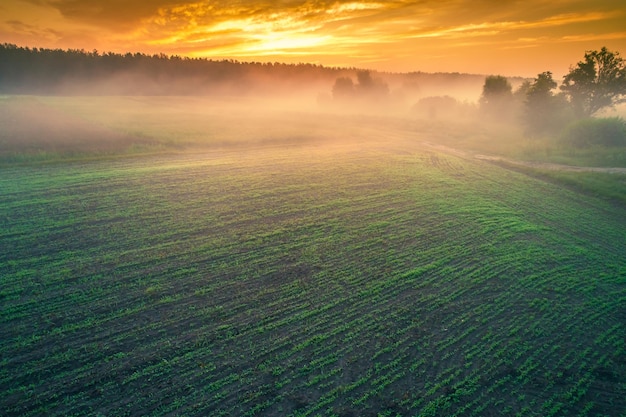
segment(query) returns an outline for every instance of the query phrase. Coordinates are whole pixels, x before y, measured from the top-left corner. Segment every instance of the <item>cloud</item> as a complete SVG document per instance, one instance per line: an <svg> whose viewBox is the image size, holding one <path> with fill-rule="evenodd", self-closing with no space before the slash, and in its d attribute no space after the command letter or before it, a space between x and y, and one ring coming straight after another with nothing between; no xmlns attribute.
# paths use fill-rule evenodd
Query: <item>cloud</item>
<svg viewBox="0 0 626 417"><path fill-rule="evenodd" d="M388 1L366 0L339 0L335 1L313 0L254 1L248 0L194 0L26 0L30 3L53 8L70 21L85 23L114 31L121 29L133 32L142 28L149 34L167 39L171 32L199 30L218 33L225 27L247 33L253 32L255 28L261 31L287 32L295 28L312 32L326 31L339 32L356 29L361 33L377 34L413 31L448 33L469 31L478 35L485 26L500 30L503 26L513 23L526 26L564 24L602 19L624 12L611 0L595 1L591 6L589 1L575 0L545 2L540 0L510 1L476 0L472 1L454 0L394 0ZM493 29L486 34L494 34Z"/></svg>
<svg viewBox="0 0 626 417"><path fill-rule="evenodd" d="M21 20L13 19L4 21L4 25L10 33L14 36L17 34L23 37L34 39L59 40L63 37L63 32L50 28L37 26L23 21Z"/></svg>
<svg viewBox="0 0 626 417"><path fill-rule="evenodd" d="M151 0L147 1L121 0L27 0L31 3L41 6L49 7L59 11L68 20L80 23L88 23L93 25L111 29L118 28L129 28L141 21L143 19L152 16L162 7L169 7L178 4L185 4L181 1L171 0Z"/></svg>
<svg viewBox="0 0 626 417"><path fill-rule="evenodd" d="M626 40L626 31L622 32L614 32L601 34L593 33L585 33L574 35L570 35L561 37L562 41L572 42L595 41L620 40Z"/></svg>
<svg viewBox="0 0 626 417"><path fill-rule="evenodd" d="M464 24L456 26L444 26L436 28L425 28L407 36L410 38L422 38L445 37L454 39L471 36L471 37L482 36L493 36L508 32L527 30L545 29L577 23L589 23L601 21L614 17L618 13L603 13L596 12L592 13L570 13L551 16L533 21L520 20L514 21L498 21Z"/></svg>
<svg viewBox="0 0 626 417"><path fill-rule="evenodd" d="M198 57L282 60L315 61L331 65L365 62L387 62L387 69L396 61L409 66L412 59L416 64L458 57L487 56L487 51L535 48L547 57L560 45L574 45L579 42L578 48L598 47L588 43L595 41L612 40L611 48L626 46L622 28L626 26L626 10L614 0L551 0L515 0L505 1L483 0L285 0L278 1L224 0L4 0L2 6L14 11L27 4L34 10L45 10L49 17L38 22L25 12L18 14L7 13L4 19L14 21L11 25L0 23L0 30L17 33L29 33L29 41L40 36L58 40L57 46L68 39L65 45L120 52L139 51L150 53L164 52ZM55 35L43 28L56 31Z"/></svg>
<svg viewBox="0 0 626 417"><path fill-rule="evenodd" d="M623 19L624 12L610 7L610 2L598 2L592 9L587 3L530 0L523 2L496 2L489 0L479 0L472 2L458 0L386 1L298 1L266 2L236 1L201 1L161 5L155 14L143 19L134 39L147 45L166 48L176 45L175 50L194 56L227 57L250 59L257 57L288 57L307 56L313 59L320 56L331 57L333 62L344 56L362 62L376 62L389 61L399 57L422 56L426 59L437 49L459 52L463 49L479 48L506 49L525 47L540 47L550 42L572 42L579 33L588 33L591 26L601 28L607 21ZM587 26L586 30L581 32L579 26ZM579 9L571 9L574 3Z"/></svg>

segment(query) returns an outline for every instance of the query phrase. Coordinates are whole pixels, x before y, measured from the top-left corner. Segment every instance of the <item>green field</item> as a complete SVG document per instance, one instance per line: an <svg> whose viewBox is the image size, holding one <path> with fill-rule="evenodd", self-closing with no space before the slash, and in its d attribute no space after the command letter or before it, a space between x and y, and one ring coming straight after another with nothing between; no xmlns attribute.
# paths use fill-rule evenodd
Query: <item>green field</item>
<svg viewBox="0 0 626 417"><path fill-rule="evenodd" d="M289 120L283 130L270 123L246 134L260 139L251 145L177 149L171 142L166 152L97 160L78 160L59 163L9 163L0 168L0 408L5 416L173 416L476 416L499 415L542 416L626 416L626 206L487 162L444 153L422 144L433 138L377 129L348 118L343 132L300 119L309 129L292 141ZM188 145L200 140L201 130L226 126L223 118L203 126L187 124ZM147 137L162 144L172 131L149 124L139 126ZM123 122L109 118L98 127L121 135ZM231 127L232 138L250 126ZM94 112L81 116L92 121ZM138 131L124 133L141 138Z"/></svg>

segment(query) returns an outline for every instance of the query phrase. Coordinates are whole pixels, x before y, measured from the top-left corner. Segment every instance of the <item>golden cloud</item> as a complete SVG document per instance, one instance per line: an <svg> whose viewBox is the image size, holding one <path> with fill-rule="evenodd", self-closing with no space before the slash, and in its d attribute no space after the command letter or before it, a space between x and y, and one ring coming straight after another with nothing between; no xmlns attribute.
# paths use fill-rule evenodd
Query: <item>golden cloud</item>
<svg viewBox="0 0 626 417"><path fill-rule="evenodd" d="M2 6L8 10L5 22L0 22L0 33L13 33L13 37L32 40L45 35L49 41L59 44L66 40L96 41L98 48L119 51L135 51L176 53L185 55L244 59L306 57L302 60L317 60L332 65L363 62L397 62L407 66L411 61L434 63L459 56L486 55L483 49L504 51L522 48L555 49L557 44L580 44L582 50L588 49L588 42L610 40L614 48L626 43L623 29L626 25L626 10L613 0L565 0L549 2L531 0L517 4L487 0L464 1L460 0L365 0L284 0L280 1L222 0L5 0ZM32 18L34 10L49 16L45 24L35 23ZM17 12L25 4L29 4L29 14ZM97 47L90 42L88 49Z"/></svg>

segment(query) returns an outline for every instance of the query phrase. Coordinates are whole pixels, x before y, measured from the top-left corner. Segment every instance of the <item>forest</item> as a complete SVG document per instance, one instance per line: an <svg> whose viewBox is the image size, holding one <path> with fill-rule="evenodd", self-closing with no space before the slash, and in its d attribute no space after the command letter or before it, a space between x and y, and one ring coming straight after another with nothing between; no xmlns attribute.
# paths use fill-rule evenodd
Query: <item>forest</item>
<svg viewBox="0 0 626 417"><path fill-rule="evenodd" d="M120 54L109 52L32 48L5 43L0 45L0 94L123 95L202 95L225 94L235 95L268 94L275 95L312 90L316 92L329 92L331 84L338 78L356 74L357 68L324 67L316 64L302 63L298 64L247 62L173 56L162 54L148 55L141 53ZM393 88L401 88L409 94L415 93L426 94L431 89L441 90L442 86L459 90L471 84L473 92L477 92L483 77L475 75L452 73L426 73L417 72L406 74L382 74Z"/></svg>

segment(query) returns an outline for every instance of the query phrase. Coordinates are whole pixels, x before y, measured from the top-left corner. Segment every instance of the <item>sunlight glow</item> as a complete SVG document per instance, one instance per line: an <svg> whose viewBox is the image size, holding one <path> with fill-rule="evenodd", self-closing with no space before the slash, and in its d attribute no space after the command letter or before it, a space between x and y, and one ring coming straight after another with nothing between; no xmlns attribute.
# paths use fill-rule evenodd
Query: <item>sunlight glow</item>
<svg viewBox="0 0 626 417"><path fill-rule="evenodd" d="M249 48L248 51L253 52L270 52L274 53L278 51L289 53L289 50L293 50L315 47L327 43L329 37L316 37L298 36L292 37L274 33L270 33L270 34L259 36L258 39L260 43Z"/></svg>
<svg viewBox="0 0 626 417"><path fill-rule="evenodd" d="M384 3L368 3L350 2L352 3L338 4L332 7L325 12L328 14L340 14L348 12L382 9L386 7Z"/></svg>
<svg viewBox="0 0 626 417"><path fill-rule="evenodd" d="M493 56L491 65L512 66L516 72L533 62L529 58L514 54L513 50L533 46L542 57L553 56L555 62L562 59L564 70L584 50L606 46L614 50L626 49L626 10L613 0L590 2L561 1L548 3L537 0L507 5L490 2L379 0L336 0L270 1L184 0L134 1L123 9L115 2L99 0L3 0L0 10L0 37L6 42L42 47L54 47L121 52L136 51L187 56L252 59L259 58L302 62L301 56L309 55L313 61L333 66L340 65L359 66L373 61L380 70L405 71L421 70L482 71L486 63L477 62L473 57L486 55L485 50L513 51L507 56ZM531 68L530 75L542 68Z"/></svg>

